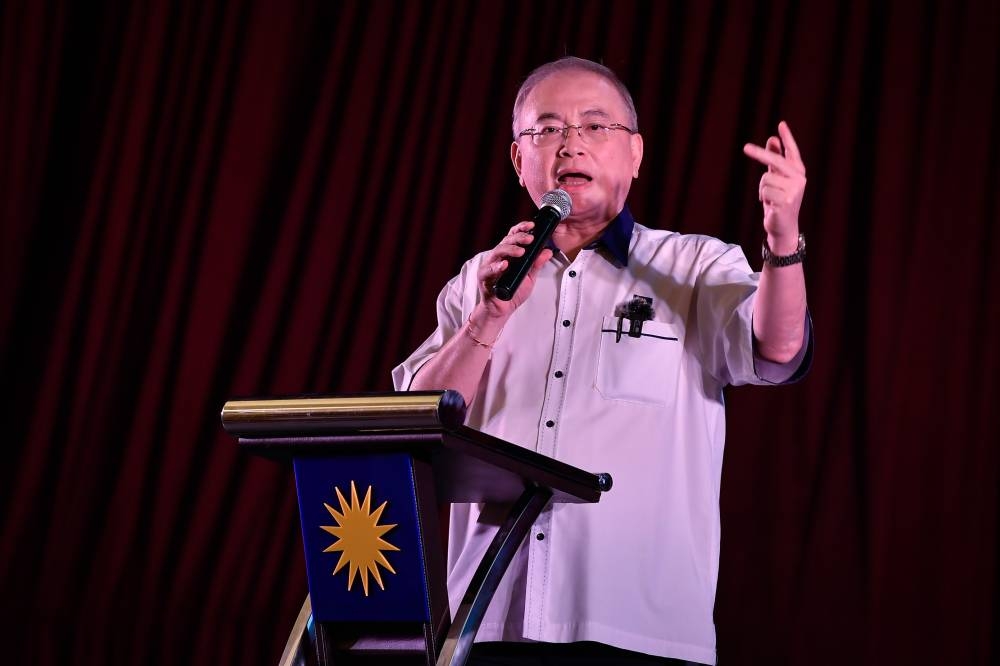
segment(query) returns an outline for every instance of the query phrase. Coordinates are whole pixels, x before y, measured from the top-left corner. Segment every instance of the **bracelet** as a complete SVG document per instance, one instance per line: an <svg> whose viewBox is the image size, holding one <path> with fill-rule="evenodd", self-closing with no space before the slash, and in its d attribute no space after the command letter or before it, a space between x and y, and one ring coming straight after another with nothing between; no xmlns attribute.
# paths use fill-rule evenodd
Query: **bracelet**
<svg viewBox="0 0 1000 666"><path fill-rule="evenodd" d="M471 320L471 314L467 320L467 324L465 328L466 335L476 344L491 350L498 340L499 340L500 334L498 334L495 340L491 343L486 343L478 339L473 333L471 329L472 325Z"/></svg>

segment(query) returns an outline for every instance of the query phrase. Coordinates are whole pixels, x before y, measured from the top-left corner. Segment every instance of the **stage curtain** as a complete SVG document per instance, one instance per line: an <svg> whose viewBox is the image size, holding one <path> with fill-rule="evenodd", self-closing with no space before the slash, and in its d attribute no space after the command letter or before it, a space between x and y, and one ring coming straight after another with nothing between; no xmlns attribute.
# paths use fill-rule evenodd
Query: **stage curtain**
<svg viewBox="0 0 1000 666"><path fill-rule="evenodd" d="M600 60L617 71L635 94L646 157L628 202L647 226L714 235L741 246L757 266L762 235L757 166L741 154L743 142L763 143L783 118L791 124L809 171L801 224L808 239L806 270L817 345L812 373L795 387L731 389L721 506L723 533L716 615L722 664L997 663L997 592L1000 245L1000 6L995 2L724 2L445 2L209 1L81 2L12 0L0 6L0 365L4 448L0 474L0 604L4 662L30 664L274 664L306 592L292 475L280 465L244 456L220 429L219 408L228 397L389 390L389 371L433 330L436 293L467 257L492 245L532 208L509 166L510 108L521 79L536 65L567 53Z"/></svg>

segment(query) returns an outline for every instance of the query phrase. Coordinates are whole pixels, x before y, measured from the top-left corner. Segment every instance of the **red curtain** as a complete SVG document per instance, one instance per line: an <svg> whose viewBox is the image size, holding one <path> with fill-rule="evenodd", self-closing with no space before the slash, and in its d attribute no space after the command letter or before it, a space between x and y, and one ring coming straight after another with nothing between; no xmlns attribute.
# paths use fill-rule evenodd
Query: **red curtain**
<svg viewBox="0 0 1000 666"><path fill-rule="evenodd" d="M634 90L647 155L629 203L641 223L739 242L755 263L762 234L756 191L759 169L740 153L744 141L763 142L781 118L791 123L810 173L801 222L810 242L806 268L818 347L807 381L792 387L732 390L722 498L723 547L716 615L723 664L988 663L997 661L998 408L1000 109L1000 6L995 2L463 2L15 2L0 7L0 354L6 451L0 470L0 619L6 663L275 663L306 590L291 473L278 465L245 457L220 429L218 411L227 397L389 390L389 371L432 330L435 293L466 258L492 244L531 208L508 163L510 108L520 80L533 66L567 53L602 60Z"/></svg>

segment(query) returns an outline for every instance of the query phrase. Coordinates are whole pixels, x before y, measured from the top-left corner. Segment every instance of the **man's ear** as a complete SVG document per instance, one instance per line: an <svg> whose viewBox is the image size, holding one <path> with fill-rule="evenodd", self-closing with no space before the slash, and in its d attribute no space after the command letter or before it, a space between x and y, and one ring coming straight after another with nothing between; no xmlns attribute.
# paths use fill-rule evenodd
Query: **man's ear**
<svg viewBox="0 0 1000 666"><path fill-rule="evenodd" d="M633 178L638 178L639 170L643 155L643 140L641 135L637 133L630 136L630 146L632 159L633 173Z"/></svg>
<svg viewBox="0 0 1000 666"><path fill-rule="evenodd" d="M518 177L518 181L521 186L526 187L522 177L522 168L521 163L522 157L518 142L514 141L511 145L510 157L515 171Z"/></svg>

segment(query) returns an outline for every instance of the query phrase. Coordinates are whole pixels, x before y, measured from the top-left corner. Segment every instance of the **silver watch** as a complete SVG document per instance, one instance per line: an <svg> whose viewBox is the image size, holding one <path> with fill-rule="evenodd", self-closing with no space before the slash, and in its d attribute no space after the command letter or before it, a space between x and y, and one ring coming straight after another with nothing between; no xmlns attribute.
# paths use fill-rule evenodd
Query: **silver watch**
<svg viewBox="0 0 1000 666"><path fill-rule="evenodd" d="M781 256L774 255L768 246L766 237L762 244L762 258L765 264L775 267L783 267L802 262L806 253L806 244L804 234L800 233L798 237L798 244L795 252L789 255Z"/></svg>

